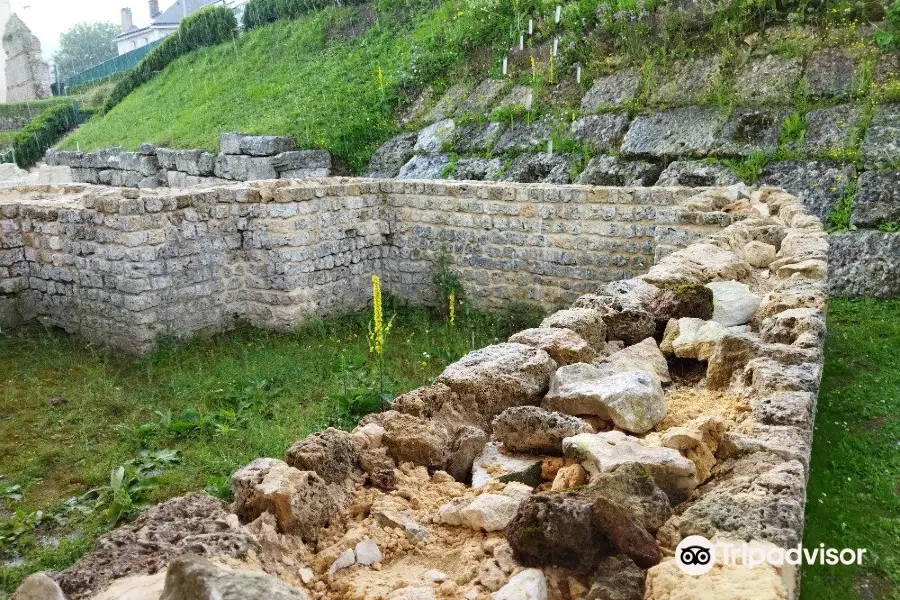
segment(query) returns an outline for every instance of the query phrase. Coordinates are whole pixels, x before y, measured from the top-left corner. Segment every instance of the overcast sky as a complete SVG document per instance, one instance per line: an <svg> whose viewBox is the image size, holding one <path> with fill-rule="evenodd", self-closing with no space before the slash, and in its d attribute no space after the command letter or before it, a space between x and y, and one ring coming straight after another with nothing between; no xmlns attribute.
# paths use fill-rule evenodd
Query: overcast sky
<svg viewBox="0 0 900 600"><path fill-rule="evenodd" d="M120 25L120 12L122 7L132 7L135 25L139 27L149 24L149 9L147 0L11 0L11 8L41 40L44 58L49 61L58 48L59 35L78 22L108 21ZM175 0L160 0L160 9L165 10Z"/></svg>

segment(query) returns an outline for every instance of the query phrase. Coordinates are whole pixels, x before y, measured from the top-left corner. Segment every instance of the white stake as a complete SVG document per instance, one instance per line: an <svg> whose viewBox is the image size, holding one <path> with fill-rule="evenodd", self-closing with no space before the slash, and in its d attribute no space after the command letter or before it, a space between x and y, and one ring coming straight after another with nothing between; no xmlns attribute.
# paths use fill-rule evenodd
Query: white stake
<svg viewBox="0 0 900 600"><path fill-rule="evenodd" d="M561 21L561 13L562 9L561 5L557 5L556 7L555 22L558 23Z"/></svg>
<svg viewBox="0 0 900 600"><path fill-rule="evenodd" d="M506 76L508 71L508 58L504 56L502 66L502 72L503 76Z"/></svg>
<svg viewBox="0 0 900 600"><path fill-rule="evenodd" d="M528 32L529 35L533 35L533 28L534 22L533 24L533 19L529 19L529 23Z"/></svg>
<svg viewBox="0 0 900 600"><path fill-rule="evenodd" d="M553 141L552 139L548 141L548 155L552 157L553 155Z"/></svg>
<svg viewBox="0 0 900 600"><path fill-rule="evenodd" d="M558 38L554 38L553 47L553 56L556 57L558 53L558 43L559 39Z"/></svg>
<svg viewBox="0 0 900 600"><path fill-rule="evenodd" d="M576 66L576 81L579 85L581 82L581 78L582 70L581 65L579 62Z"/></svg>
<svg viewBox="0 0 900 600"><path fill-rule="evenodd" d="M524 50L524 35L520 35L519 45L520 51Z"/></svg>

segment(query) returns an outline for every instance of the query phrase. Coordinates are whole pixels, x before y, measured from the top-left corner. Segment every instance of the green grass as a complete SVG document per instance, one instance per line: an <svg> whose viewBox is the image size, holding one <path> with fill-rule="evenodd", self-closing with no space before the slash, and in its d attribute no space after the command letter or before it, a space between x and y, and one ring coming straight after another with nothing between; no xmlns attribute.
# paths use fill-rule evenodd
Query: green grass
<svg viewBox="0 0 900 600"><path fill-rule="evenodd" d="M178 148L194 147L218 150L220 132L229 131L293 136L302 147L326 148L345 160L354 172L363 168L378 145L397 131L398 107L417 89L437 81L473 51L490 52L491 45L507 34L513 0L448 1L433 9L425 5L398 11L371 7L332 7L293 21L283 21L251 31L234 43L205 49L179 59L103 117L97 117L62 142L60 148L87 150L118 145L134 150L141 142L152 142Z"/></svg>
<svg viewBox="0 0 900 600"><path fill-rule="evenodd" d="M818 547L821 542L830 547L868 548L867 558L861 566L811 566L803 568L803 600L900 599L900 434L900 301L833 300L829 307L824 376L818 406L806 514L805 547ZM860 591L867 581L870 592Z"/></svg>
<svg viewBox="0 0 900 600"><path fill-rule="evenodd" d="M63 333L34 326L4 331L0 336L0 599L11 593L28 573L43 569L67 567L89 548L94 538L113 525L105 511L98 508L85 515L66 515L59 524L45 518L44 524L10 542L10 529L38 509L51 516L65 515L59 502L108 483L111 469L139 456L144 451L178 450L181 461L164 467L145 500L158 502L190 490L209 488L222 493L233 470L261 456L282 457L291 443L327 426L351 427L364 412L379 409L377 373L368 355L367 332L368 314L355 314L312 323L288 335L248 329L197 340L188 345L164 347L147 358L137 359L87 345ZM431 381L448 364L472 349L505 339L520 328L533 325L535 315L527 311L500 317L461 310L452 327L430 312L386 303L385 316L396 315L385 356L386 391L396 395ZM20 491L22 500L3 499L5 490ZM58 547L41 544L47 538L62 540Z"/></svg>

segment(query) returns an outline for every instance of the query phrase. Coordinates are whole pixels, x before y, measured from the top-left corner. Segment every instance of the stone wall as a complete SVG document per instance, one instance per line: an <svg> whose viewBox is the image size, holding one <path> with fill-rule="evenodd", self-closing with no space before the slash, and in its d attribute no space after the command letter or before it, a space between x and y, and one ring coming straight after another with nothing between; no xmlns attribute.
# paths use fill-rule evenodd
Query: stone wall
<svg viewBox="0 0 900 600"><path fill-rule="evenodd" d="M164 597L175 595L200 559L184 556L197 541L183 531L216 532L203 553L234 566L255 566L258 585L270 590L290 585L289 596L300 599L441 598L520 600L717 598L775 600L797 599L799 569L777 558L802 543L806 492L825 337L827 234L796 198L769 187L733 202L725 190L707 190L682 205L712 212L726 201L743 218L705 239L664 256L644 275L601 286L547 317L540 326L468 354L448 366L432 383L397 397L386 411L365 416L351 432L330 428L294 442L281 457L259 457L231 475L234 502L224 506L199 493L168 501L106 536L70 570L51 574L70 599L91 598L111 581L131 576L118 587L165 585ZM677 546L692 535L689 545L714 546L708 573L687 575L676 562ZM241 586L249 575L200 562L204 586ZM574 188L526 187L525 196L540 188L555 204ZM435 184L413 183L403 191L436 195ZM776 564L747 565L741 547ZM401 183L385 183L385 193L396 203ZM168 575L147 576L147 565L168 566ZM737 561L723 557L722 546L730 546ZM166 543L145 544L147 536Z"/></svg>
<svg viewBox="0 0 900 600"><path fill-rule="evenodd" d="M361 308L369 301L371 273L382 273L387 291L416 302L434 298L432 277L440 257L446 255L460 275L469 297L484 306L498 307L517 300L550 307L571 300L598 284L645 272L657 258L721 229L740 217L720 210L741 195L738 189L726 191L719 206L690 204L691 190L507 184L327 179L319 181L273 181L227 185L190 191L114 189L82 185L10 187L4 191L0 283L0 321L7 323L37 317L103 343L138 352L147 351L159 337L230 328L238 317L260 327L288 329L307 316Z"/></svg>
<svg viewBox="0 0 900 600"><path fill-rule="evenodd" d="M77 152L49 150L45 157L45 164L53 166L66 166L72 168L72 177L74 182L134 188L151 189L160 187L187 188L228 183L234 181L327 177L333 174L332 159L328 152L321 150L295 150L295 141L291 138L273 136L253 136L237 133L222 133L221 138L221 152L217 154L198 149L172 150L143 143L137 152L128 152L121 149L107 149L94 152Z"/></svg>

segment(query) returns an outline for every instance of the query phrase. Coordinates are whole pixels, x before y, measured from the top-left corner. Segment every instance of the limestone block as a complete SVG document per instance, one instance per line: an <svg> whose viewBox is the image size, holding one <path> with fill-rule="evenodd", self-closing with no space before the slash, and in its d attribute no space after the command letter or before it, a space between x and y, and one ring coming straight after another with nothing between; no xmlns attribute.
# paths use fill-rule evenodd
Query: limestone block
<svg viewBox="0 0 900 600"><path fill-rule="evenodd" d="M857 195L853 208L852 222L856 227L873 229L883 224L891 222L900 224L900 171L867 171L860 176L858 183Z"/></svg>
<svg viewBox="0 0 900 600"><path fill-rule="evenodd" d="M720 163L710 163L699 161L677 160L672 162L664 169L655 185L675 187L679 186L696 187L728 186L740 182L728 167Z"/></svg>
<svg viewBox="0 0 900 600"><path fill-rule="evenodd" d="M832 107L813 110L806 114L806 130L803 149L808 155L823 156L850 148L853 144L862 113L861 106L853 104L847 104Z"/></svg>
<svg viewBox="0 0 900 600"><path fill-rule="evenodd" d="M646 161L625 161L616 156L602 155L591 159L576 181L576 183L603 186L649 186L654 184L662 171L662 166Z"/></svg>
<svg viewBox="0 0 900 600"><path fill-rule="evenodd" d="M603 113L605 114L583 116L575 120L570 127L570 134L573 139L586 145L596 152L604 152L617 149L620 141L628 126L629 120L627 113Z"/></svg>
<svg viewBox="0 0 900 600"><path fill-rule="evenodd" d="M802 161L788 160L768 165L761 174L759 183L783 188L801 200L810 213L823 220L829 217L836 203L846 196L850 186L856 175L855 169L852 165L834 161Z"/></svg>
<svg viewBox="0 0 900 600"><path fill-rule="evenodd" d="M867 168L895 168L900 162L900 103L884 104L878 108L864 139L862 147L863 161Z"/></svg>
<svg viewBox="0 0 900 600"><path fill-rule="evenodd" d="M797 87L803 72L802 58L785 58L774 54L770 54L763 57L751 59L738 70L734 83L734 87L738 101L742 104L757 105L766 105L776 103L786 103L790 101L793 93Z"/></svg>
<svg viewBox="0 0 900 600"><path fill-rule="evenodd" d="M696 107L687 107L667 110L639 116L635 118L625 136L621 149L622 156L626 158L640 158L663 159L681 157L690 157L701 158L706 156L714 149L717 139L717 135L725 120L717 109Z"/></svg>
<svg viewBox="0 0 900 600"><path fill-rule="evenodd" d="M767 109L740 108L734 110L719 135L719 141L714 154L728 156L747 157L757 152L763 152L767 154L774 154L779 148L781 128L784 119L787 115L786 111Z"/></svg>
<svg viewBox="0 0 900 600"><path fill-rule="evenodd" d="M502 176L502 180L524 183L549 183L562 184L569 183L571 175L571 157L567 154L559 154L549 155L545 153L538 154L522 154L513 160Z"/></svg>
<svg viewBox="0 0 900 600"><path fill-rule="evenodd" d="M584 111L589 113L594 112L603 107L621 105L635 98L639 89L640 81L638 74L628 69L610 75L597 78L582 100L581 104Z"/></svg>
<svg viewBox="0 0 900 600"><path fill-rule="evenodd" d="M832 47L815 52L809 59L806 69L806 75L808 82L808 91L811 96L818 98L845 98L854 95L858 87L857 74L857 61L846 53L843 49Z"/></svg>

